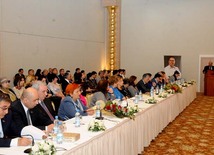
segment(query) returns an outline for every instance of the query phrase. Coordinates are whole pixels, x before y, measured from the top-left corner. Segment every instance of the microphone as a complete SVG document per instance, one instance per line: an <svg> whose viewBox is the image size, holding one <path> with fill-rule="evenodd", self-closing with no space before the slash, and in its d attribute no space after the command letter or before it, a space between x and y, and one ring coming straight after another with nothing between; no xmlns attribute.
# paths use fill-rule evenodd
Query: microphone
<svg viewBox="0 0 214 155"><path fill-rule="evenodd" d="M32 145L33 147L35 143L34 138L32 135L28 134L24 135L20 135L23 137L30 137L32 140ZM31 153L32 149L33 148L28 148L24 150L24 153L28 153L27 154Z"/></svg>

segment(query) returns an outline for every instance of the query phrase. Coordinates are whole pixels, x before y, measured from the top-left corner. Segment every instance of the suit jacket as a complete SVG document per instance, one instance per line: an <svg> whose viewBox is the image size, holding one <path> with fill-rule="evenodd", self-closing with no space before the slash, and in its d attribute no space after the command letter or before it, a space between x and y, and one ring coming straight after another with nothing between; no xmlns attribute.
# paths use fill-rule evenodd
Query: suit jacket
<svg viewBox="0 0 214 155"><path fill-rule="evenodd" d="M15 123L18 130L21 132L22 128L26 126L28 126L27 118L23 107L20 100L15 101L17 102L13 102L11 107L12 111L12 119ZM34 109L30 109L30 113L31 119L33 126L34 126L42 130L45 130L45 126L52 124L52 121L43 114L45 113L41 113L41 111L37 108L32 108Z"/></svg>
<svg viewBox="0 0 214 155"><path fill-rule="evenodd" d="M31 110L34 111L34 113L42 113L44 117L46 117L49 123L50 120L52 123L53 123L50 119L50 118L46 112L40 104L39 103L38 105ZM53 110L52 101L50 99L46 98L43 102L44 102L47 108L53 117L54 119L56 115L56 113L54 109Z"/></svg>
<svg viewBox="0 0 214 155"><path fill-rule="evenodd" d="M65 94L65 90L66 88L69 83L70 82L68 82L64 79L63 79L61 84L63 93Z"/></svg>
<svg viewBox="0 0 214 155"><path fill-rule="evenodd" d="M214 70L214 66L211 66L211 69L210 68L210 66L205 66L203 70L204 75L206 73L207 73L208 70L213 70Z"/></svg>
<svg viewBox="0 0 214 155"><path fill-rule="evenodd" d="M11 142L12 138L20 136L20 131L19 133L15 125L12 121L12 115L10 110L6 116L5 114L5 117L1 119L3 132L4 133L4 137L2 138L0 138L0 147L9 147Z"/></svg>
<svg viewBox="0 0 214 155"><path fill-rule="evenodd" d="M150 90L147 85L148 84L144 84L143 80L140 80L137 84L137 86L138 90L142 92L143 93L150 92Z"/></svg>

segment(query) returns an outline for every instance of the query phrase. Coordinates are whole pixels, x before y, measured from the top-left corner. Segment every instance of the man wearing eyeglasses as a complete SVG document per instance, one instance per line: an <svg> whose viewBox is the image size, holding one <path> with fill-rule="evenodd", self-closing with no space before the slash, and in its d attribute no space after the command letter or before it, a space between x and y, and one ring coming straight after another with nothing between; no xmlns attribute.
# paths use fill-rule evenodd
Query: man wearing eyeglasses
<svg viewBox="0 0 214 155"><path fill-rule="evenodd" d="M10 138L8 138L17 134L18 135L17 131L16 130L15 126L13 126L12 121L11 112L9 110L9 106L10 108L11 101L8 96L4 94L0 94L0 147L20 146L27 146L31 144L31 140L27 138L13 138L15 139Z"/></svg>

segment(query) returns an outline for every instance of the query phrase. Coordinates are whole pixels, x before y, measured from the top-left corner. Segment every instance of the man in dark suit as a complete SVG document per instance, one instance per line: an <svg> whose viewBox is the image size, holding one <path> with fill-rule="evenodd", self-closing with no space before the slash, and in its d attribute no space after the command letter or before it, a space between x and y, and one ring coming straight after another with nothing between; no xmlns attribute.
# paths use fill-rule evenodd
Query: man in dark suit
<svg viewBox="0 0 214 155"><path fill-rule="evenodd" d="M38 104L39 98L37 90L31 87L30 87L26 89L25 89L21 97L21 99L11 104L13 105L11 106L12 112L12 118L16 125L18 130L21 132L21 131L25 126L32 125L42 130L44 130L47 128L48 131L52 131L53 127L52 121L48 118L42 113L41 113L38 111L32 109Z"/></svg>
<svg viewBox="0 0 214 155"><path fill-rule="evenodd" d="M42 113L53 122L54 121L54 117L55 117L57 113L54 108L52 102L49 98L46 98L48 93L47 94L48 90L46 83L44 83L41 81L37 81L31 86L37 90L39 98L39 104L34 108L32 109L34 110L38 110Z"/></svg>
<svg viewBox="0 0 214 155"><path fill-rule="evenodd" d="M157 85L159 88L161 87L162 77L159 73L156 73L154 77L151 81L152 82L152 86L156 89Z"/></svg>
<svg viewBox="0 0 214 155"><path fill-rule="evenodd" d="M137 86L138 90L142 92L142 93L146 93L151 91L150 90L148 86L148 82L150 81L150 77L149 73L145 73L142 78L137 84Z"/></svg>
<svg viewBox="0 0 214 155"><path fill-rule="evenodd" d="M71 79L71 74L67 72L66 72L64 76L64 80L63 78L62 83L61 87L62 85L62 90L65 95L65 90L68 84L70 83Z"/></svg>
<svg viewBox="0 0 214 155"><path fill-rule="evenodd" d="M16 137L20 135L20 133L16 128L16 127L12 121L12 118L11 111L9 111L9 109L11 101L8 97L9 96L3 95L5 94L0 94L0 147L20 146L26 146L31 144L31 140L27 138L13 138L13 139L10 137Z"/></svg>
<svg viewBox="0 0 214 155"><path fill-rule="evenodd" d="M204 67L203 72L205 74L206 74L208 70L214 70L213 62L211 61L209 61L208 65Z"/></svg>
<svg viewBox="0 0 214 155"><path fill-rule="evenodd" d="M59 75L58 76L60 80L58 82L60 85L64 79L65 72L63 68L62 67L59 71Z"/></svg>

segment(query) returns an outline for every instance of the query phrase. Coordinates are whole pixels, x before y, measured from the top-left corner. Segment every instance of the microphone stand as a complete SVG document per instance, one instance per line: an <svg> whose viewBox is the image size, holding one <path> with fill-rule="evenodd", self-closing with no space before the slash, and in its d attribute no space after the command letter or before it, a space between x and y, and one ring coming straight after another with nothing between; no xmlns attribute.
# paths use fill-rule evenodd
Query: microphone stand
<svg viewBox="0 0 214 155"><path fill-rule="evenodd" d="M20 135L23 137L31 137L32 141L32 146L34 146L35 142L33 136L29 134L25 134L27 135ZM32 149L33 148L28 148L24 150L24 153L29 153L27 154L31 153Z"/></svg>

